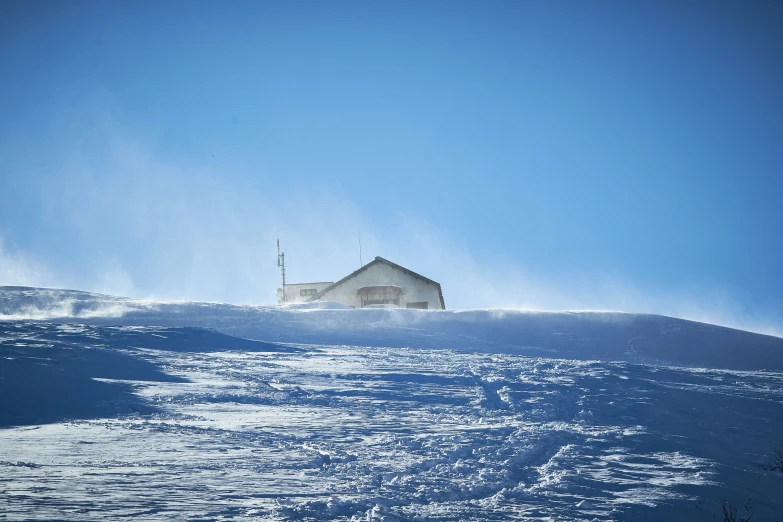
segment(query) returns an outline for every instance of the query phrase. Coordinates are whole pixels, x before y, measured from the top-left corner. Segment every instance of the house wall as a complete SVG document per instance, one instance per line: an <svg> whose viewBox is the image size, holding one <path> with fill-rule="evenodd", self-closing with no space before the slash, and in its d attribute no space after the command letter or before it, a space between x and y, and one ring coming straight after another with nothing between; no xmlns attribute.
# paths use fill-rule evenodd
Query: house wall
<svg viewBox="0 0 783 522"><path fill-rule="evenodd" d="M289 304L303 303L311 301L314 295L300 296L300 290L309 289L314 289L319 292L332 285L334 283L328 282L318 282L316 283L287 284L285 288L286 292L287 302ZM280 287L277 291L278 304L282 303L282 290Z"/></svg>
<svg viewBox="0 0 783 522"><path fill-rule="evenodd" d="M367 285L394 285L400 287L403 292L400 306L405 309L407 302L428 302L428 309L441 309L440 300L437 286L426 282L407 274L384 263L377 263L329 291L322 296L320 300L337 302L358 308L362 307L358 289Z"/></svg>

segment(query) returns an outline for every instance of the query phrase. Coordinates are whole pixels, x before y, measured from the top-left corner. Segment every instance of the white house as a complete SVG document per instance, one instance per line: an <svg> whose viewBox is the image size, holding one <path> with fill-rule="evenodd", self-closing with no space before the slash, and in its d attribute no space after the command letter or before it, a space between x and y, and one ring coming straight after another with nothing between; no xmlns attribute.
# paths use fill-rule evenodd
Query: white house
<svg viewBox="0 0 783 522"><path fill-rule="evenodd" d="M341 303L355 308L380 307L444 310L445 305L440 284L381 257L376 257L373 261L335 283L318 283L285 285L286 303L299 303L320 300ZM278 297L282 298L282 290L278 289Z"/></svg>

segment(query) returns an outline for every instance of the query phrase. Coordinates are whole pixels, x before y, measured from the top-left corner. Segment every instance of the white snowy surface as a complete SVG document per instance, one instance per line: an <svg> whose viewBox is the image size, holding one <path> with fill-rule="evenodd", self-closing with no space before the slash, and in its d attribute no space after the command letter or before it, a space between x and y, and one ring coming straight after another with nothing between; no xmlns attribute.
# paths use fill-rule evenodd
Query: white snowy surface
<svg viewBox="0 0 783 522"><path fill-rule="evenodd" d="M70 371L63 354L78 349L79 368L108 351L166 372L113 377L109 363L94 366L91 381L107 390L125 386L131 393L94 405L102 414L58 419L52 411L47 423L27 422L0 430L0 501L4 518L94 520L110 518L254 520L580 520L710 520L724 497L741 502L753 496L760 514L779 512L781 478L759 469L757 464L783 429L783 373L694 369L430 349L347 346L298 346L299 351L271 351L270 345L241 350L216 339L216 351L182 351L190 334L177 329L7 323L1 328L4 380L42 365L47 372ZM63 393L43 379L34 386L46 394ZM102 393L81 398L100 402L109 395Z"/></svg>
<svg viewBox="0 0 783 522"><path fill-rule="evenodd" d="M783 339L707 324L662 316L616 312L546 312L507 310L481 310L431 311L398 309L346 309L342 304L317 302L283 307L260 307L210 303L139 300L68 290L0 286L0 321L26 320L76 322L98 325L145 325L206 327L229 335L272 342L315 344L340 344L384 347L455 348L473 351L511 353L593 360L638 362L746 370L761 369L783 371Z"/></svg>
<svg viewBox="0 0 783 522"><path fill-rule="evenodd" d="M659 355L691 352L691 363L707 359L738 367L743 360L723 352L735 350L770 368L778 364L779 339L663 317L626 314L538 314L491 311L441 312L390 310L267 309L198 303L146 303L81 293L44 295L45 290L0 289L0 390L0 520L494 520L603 521L714 520L724 499L740 506L752 497L756 520L777 520L783 509L783 473L771 473L759 467L783 436L783 372L671 365ZM54 323L18 319L24 307L29 310L68 308L71 315ZM180 325L207 326L272 342L256 342ZM108 317L96 311L106 303L138 310Z"/></svg>

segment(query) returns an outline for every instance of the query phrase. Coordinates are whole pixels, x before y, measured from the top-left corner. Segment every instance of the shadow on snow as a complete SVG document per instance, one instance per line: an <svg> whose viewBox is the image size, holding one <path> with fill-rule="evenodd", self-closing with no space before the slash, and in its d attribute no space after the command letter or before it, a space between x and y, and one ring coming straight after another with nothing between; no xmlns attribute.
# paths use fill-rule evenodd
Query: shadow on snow
<svg viewBox="0 0 783 522"><path fill-rule="evenodd" d="M72 419L97 418L136 413L148 414L156 413L157 409L136 396L133 382L105 382L95 379L108 379L122 381L182 382L187 380L167 374L153 364L134 354L139 348L183 352L210 352L234 350L270 352L293 351L287 347L235 338L216 332L194 328L118 327L93 327L81 325L38 324L14 322L0 324L0 397L4 398L0 412L0 428L12 426L51 423Z"/></svg>

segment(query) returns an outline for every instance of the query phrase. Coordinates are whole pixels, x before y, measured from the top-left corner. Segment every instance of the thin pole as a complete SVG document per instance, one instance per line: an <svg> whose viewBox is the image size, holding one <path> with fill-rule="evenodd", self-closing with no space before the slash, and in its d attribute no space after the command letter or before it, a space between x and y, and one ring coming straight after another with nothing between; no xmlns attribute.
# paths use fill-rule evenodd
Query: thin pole
<svg viewBox="0 0 783 522"><path fill-rule="evenodd" d="M279 237L277 240L278 262L278 266L281 267L282 283L282 302L287 302L286 292L285 269L285 260L284 255L286 254L280 252L280 248Z"/></svg>
<svg viewBox="0 0 783 522"><path fill-rule="evenodd" d="M361 234L360 229L358 229L359 245L360 269L362 266L363 268L362 253L361 238Z"/></svg>
<svg viewBox="0 0 783 522"><path fill-rule="evenodd" d="M284 253L281 253L281 259L282 261L281 266L282 278L283 300L285 302L287 302L286 290L285 273L285 262Z"/></svg>

